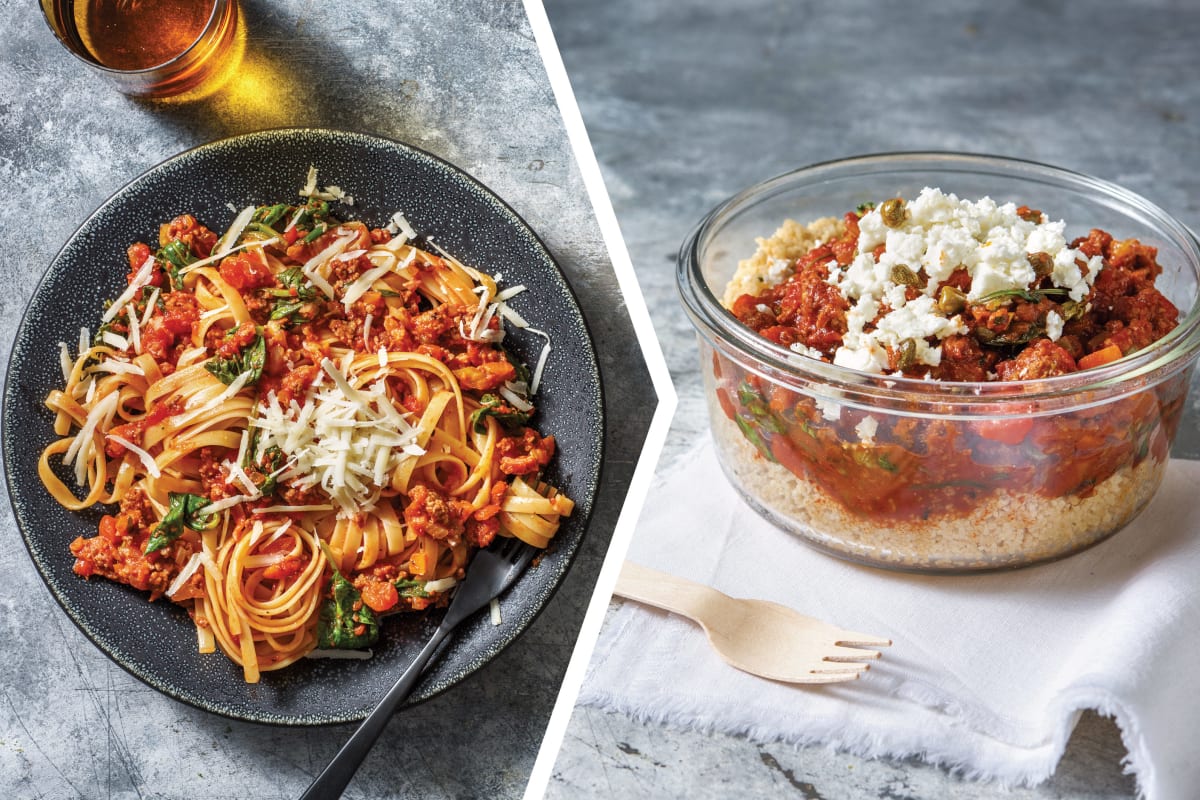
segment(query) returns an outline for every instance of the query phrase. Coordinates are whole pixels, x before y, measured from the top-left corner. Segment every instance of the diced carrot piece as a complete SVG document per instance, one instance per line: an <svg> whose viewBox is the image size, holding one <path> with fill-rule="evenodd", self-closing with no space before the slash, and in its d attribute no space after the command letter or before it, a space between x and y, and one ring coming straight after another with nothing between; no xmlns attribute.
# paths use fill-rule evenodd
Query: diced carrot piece
<svg viewBox="0 0 1200 800"><path fill-rule="evenodd" d="M1117 360L1123 356L1121 348L1113 343L1101 349L1080 358L1077 363L1078 367L1082 370L1101 366Z"/></svg>

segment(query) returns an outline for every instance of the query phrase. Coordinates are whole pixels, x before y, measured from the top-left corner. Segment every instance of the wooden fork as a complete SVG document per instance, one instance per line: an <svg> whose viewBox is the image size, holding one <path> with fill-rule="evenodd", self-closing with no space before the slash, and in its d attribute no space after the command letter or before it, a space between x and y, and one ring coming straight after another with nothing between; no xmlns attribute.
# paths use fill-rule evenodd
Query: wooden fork
<svg viewBox="0 0 1200 800"><path fill-rule="evenodd" d="M877 648L891 645L891 640L843 630L822 621L802 615L786 606L763 600L732 598L710 587L625 561L613 594L679 614L698 623L719 655L732 666L757 676L788 683L832 683L856 679L870 667L866 661L880 658Z"/></svg>

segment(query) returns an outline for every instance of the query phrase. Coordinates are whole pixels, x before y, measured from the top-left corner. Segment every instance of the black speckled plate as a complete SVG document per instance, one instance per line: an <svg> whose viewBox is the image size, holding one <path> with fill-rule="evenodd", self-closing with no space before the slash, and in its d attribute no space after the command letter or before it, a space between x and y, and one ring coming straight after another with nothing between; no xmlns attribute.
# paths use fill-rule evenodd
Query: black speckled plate
<svg viewBox="0 0 1200 800"><path fill-rule="evenodd" d="M94 535L102 509L73 514L58 506L36 475L39 453L53 440L52 417L42 401L62 381L57 342L76 343L81 325L95 331L104 300L120 294L126 271L125 248L134 241L155 242L159 224L187 211L218 232L232 223L236 207L295 199L311 164L319 169L319 185L338 185L354 197L354 206L337 206L338 214L380 227L400 209L417 230L465 262L502 276L504 286L523 284L529 289L509 302L534 327L549 333L553 346L539 392L537 427L558 439L558 453L548 478L577 502L575 513L560 529L552 549L501 599L502 625L493 625L486 610L461 626L411 698L413 704L444 691L487 663L531 623L559 585L585 532L599 479L604 432L599 374L593 348L575 297L545 246L516 213L472 177L432 155L402 143L359 134L295 128L257 133L215 142L178 155L133 180L87 219L58 254L34 295L14 343L4 390L3 453L11 503L29 552L56 600L90 639L121 666L156 689L189 704L230 717L277 724L312 725L359 720L366 716L436 628L442 611L389 617L374 657L367 661L305 661L284 670L265 673L257 686L244 683L240 670L222 654L197 654L194 627L183 610L166 601L148 603L144 594L102 579L86 581L73 574L68 544L79 535ZM518 329L505 339L527 363L535 363L542 339Z"/></svg>

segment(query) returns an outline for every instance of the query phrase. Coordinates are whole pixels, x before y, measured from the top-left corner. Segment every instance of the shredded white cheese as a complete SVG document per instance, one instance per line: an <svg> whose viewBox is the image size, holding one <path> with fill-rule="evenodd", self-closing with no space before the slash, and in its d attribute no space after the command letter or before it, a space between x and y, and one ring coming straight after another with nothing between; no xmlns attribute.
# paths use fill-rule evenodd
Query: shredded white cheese
<svg viewBox="0 0 1200 800"><path fill-rule="evenodd" d="M143 263L127 288L104 313L101 318L102 322L106 323L115 318L140 290L144 286L148 284L152 276L155 263L154 257L150 256ZM81 331L81 345L84 340L83 334L86 330Z"/></svg>
<svg viewBox="0 0 1200 800"><path fill-rule="evenodd" d="M87 461L94 445L92 436L98 427L108 428L116 412L119 402L119 393L115 391L106 395L92 408L76 436L64 456L63 463L69 467L74 462L77 485L85 485Z"/></svg>
<svg viewBox="0 0 1200 800"><path fill-rule="evenodd" d="M161 472L154 458L146 451L123 437L111 433L106 435L106 439L113 441L121 445L138 457L141 461L150 475L156 478L161 476Z"/></svg>
<svg viewBox="0 0 1200 800"><path fill-rule="evenodd" d="M197 515L206 515L216 513L235 506L241 503L255 500L262 496L260 492L253 495L237 495L225 498L221 500L213 502L196 511Z"/></svg>
<svg viewBox="0 0 1200 800"><path fill-rule="evenodd" d="M186 274L198 269L209 265L218 261L224 257L238 251L253 247L257 247L261 248L274 244L279 241L278 238L269 238L269 239L249 241L232 248L225 253L220 255L211 255L208 257L194 262L179 270L181 275Z"/></svg>
<svg viewBox="0 0 1200 800"><path fill-rule="evenodd" d="M425 592L444 592L457 585L458 581L453 577L448 577L440 579L426 582L423 588Z"/></svg>
<svg viewBox="0 0 1200 800"><path fill-rule="evenodd" d="M167 589L165 594L168 598L172 598L175 594L198 570L203 562L204 552L195 552L191 557Z"/></svg>
<svg viewBox="0 0 1200 800"><path fill-rule="evenodd" d="M60 359L60 364L63 374L64 383L68 382L73 368L73 360L70 358L68 345L64 342L59 341Z"/></svg>
<svg viewBox="0 0 1200 800"><path fill-rule="evenodd" d="M254 425L260 434L254 459L261 464L269 447L278 447L293 464L283 478L303 476L310 487L319 485L343 515L349 515L373 508L391 473L406 459L418 457L425 452L417 443L418 432L394 406L383 380L369 386L355 387L332 361L325 359L321 365L325 375L332 379L332 385L314 383L301 404L294 403L285 409L272 391L260 404Z"/></svg>
<svg viewBox="0 0 1200 800"><path fill-rule="evenodd" d="M213 249L211 257L218 259L229 253L245 228L252 218L255 211L255 206L251 205L246 207L241 211Z"/></svg>

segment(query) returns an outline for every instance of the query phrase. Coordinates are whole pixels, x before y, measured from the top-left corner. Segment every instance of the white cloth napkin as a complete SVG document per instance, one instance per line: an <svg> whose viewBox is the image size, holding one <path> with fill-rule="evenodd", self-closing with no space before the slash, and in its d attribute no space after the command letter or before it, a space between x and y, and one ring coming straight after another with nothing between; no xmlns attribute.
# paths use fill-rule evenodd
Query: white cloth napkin
<svg viewBox="0 0 1200 800"><path fill-rule="evenodd" d="M966 576L917 576L856 566L816 551L757 517L738 497L721 472L707 438L657 480L635 532L628 559L712 586L729 594L774 600L851 630L888 637L894 642L861 680L829 686L797 687L761 680L729 667L712 652L701 629L684 619L626 601L609 615L579 697L582 703L681 726L748 735L754 739L830 745L865 756L920 757L972 776L1013 784L1034 784L1052 775L1082 709L1093 709L1117 719L1139 786L1149 800L1195 799L1200 783L1200 685L1196 667L1200 659L1200 462L1172 460L1157 498L1127 529L1089 550L1062 561L1011 572Z"/></svg>

